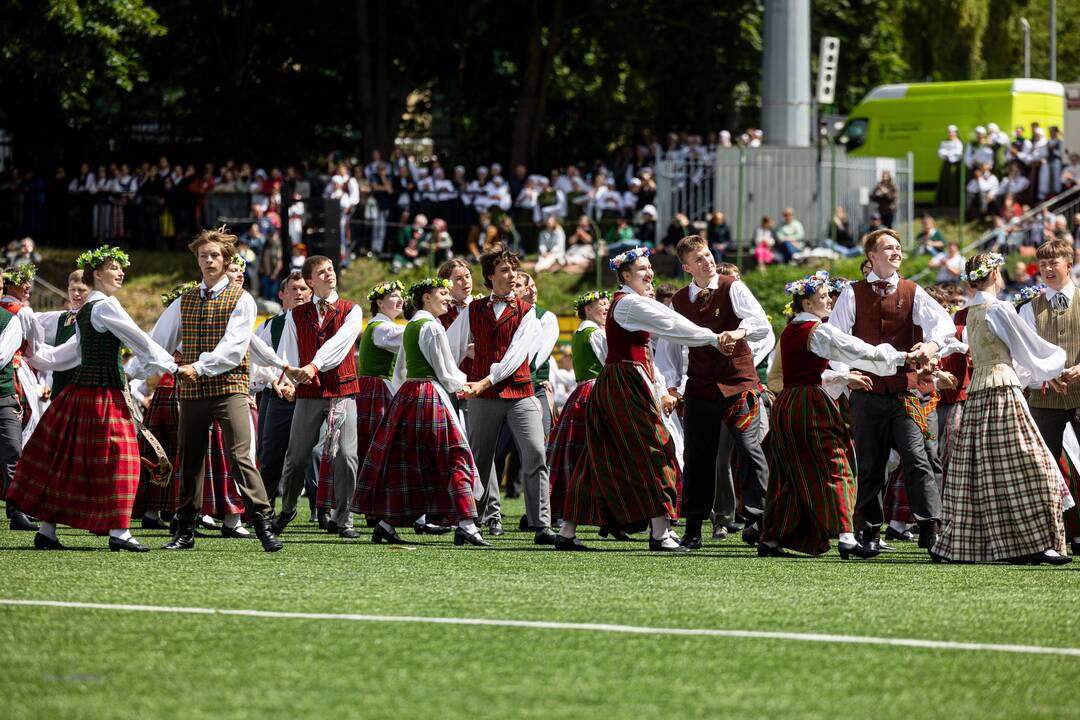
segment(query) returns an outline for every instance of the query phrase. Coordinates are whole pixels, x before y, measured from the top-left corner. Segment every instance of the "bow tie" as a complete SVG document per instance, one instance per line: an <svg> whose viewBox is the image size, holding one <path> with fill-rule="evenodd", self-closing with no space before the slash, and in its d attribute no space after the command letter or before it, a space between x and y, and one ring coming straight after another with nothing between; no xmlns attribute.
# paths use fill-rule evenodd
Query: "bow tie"
<svg viewBox="0 0 1080 720"><path fill-rule="evenodd" d="M891 290L891 287L889 282L885 280L879 280L872 283L874 287L876 292L881 296L885 296L889 294Z"/></svg>
<svg viewBox="0 0 1080 720"><path fill-rule="evenodd" d="M320 313L325 316L327 314L335 307L325 299L318 300L318 306Z"/></svg>
<svg viewBox="0 0 1080 720"><path fill-rule="evenodd" d="M459 301L452 299L450 301L450 305L455 308L460 309L465 309L468 305L464 302Z"/></svg>
<svg viewBox="0 0 1080 720"><path fill-rule="evenodd" d="M491 296L492 303L504 303L508 304L513 301L515 296L513 292L506 295L498 295L493 293Z"/></svg>
<svg viewBox="0 0 1080 720"><path fill-rule="evenodd" d="M708 288L704 288L699 291L696 298L696 303L706 304L711 296L713 291Z"/></svg>
<svg viewBox="0 0 1080 720"><path fill-rule="evenodd" d="M1063 311L1068 309L1070 304L1068 296L1063 293L1056 293L1050 302L1051 307L1056 310Z"/></svg>

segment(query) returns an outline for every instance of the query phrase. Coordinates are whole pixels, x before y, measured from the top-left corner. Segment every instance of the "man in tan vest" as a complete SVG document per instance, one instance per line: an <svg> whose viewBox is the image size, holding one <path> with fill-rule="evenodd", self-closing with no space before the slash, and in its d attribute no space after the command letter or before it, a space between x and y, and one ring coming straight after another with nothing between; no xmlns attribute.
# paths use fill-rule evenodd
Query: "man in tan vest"
<svg viewBox="0 0 1080 720"><path fill-rule="evenodd" d="M900 368L895 376L881 377L863 373L852 373L851 413L858 470L856 524L864 544L880 547L879 531L884 518L882 504L887 459L893 446L898 451L905 476L911 509L920 527L919 547L930 549L936 541L941 508L941 491L928 456L923 431L915 420L917 376L915 368ZM871 344L890 343L898 350L917 353L923 363L929 362L956 330L950 317L922 288L898 275L903 256L899 235L889 228L870 232L863 240L864 249L873 267L865 279L847 286L837 299L828 323ZM929 418L931 427L936 427L936 419Z"/></svg>
<svg viewBox="0 0 1080 720"><path fill-rule="evenodd" d="M1031 325L1042 338L1063 348L1066 353L1066 365L1061 377L1044 387L1038 386L1028 390L1028 404L1033 418L1055 460L1059 459L1062 452L1064 431L1070 423L1080 435L1080 428L1076 420L1076 412L1080 405L1080 301L1072 278L1073 248L1070 242L1062 240L1051 240L1040 246L1036 255L1046 291L1020 308L1020 316ZM1073 553L1080 552L1080 538L1072 538Z"/></svg>

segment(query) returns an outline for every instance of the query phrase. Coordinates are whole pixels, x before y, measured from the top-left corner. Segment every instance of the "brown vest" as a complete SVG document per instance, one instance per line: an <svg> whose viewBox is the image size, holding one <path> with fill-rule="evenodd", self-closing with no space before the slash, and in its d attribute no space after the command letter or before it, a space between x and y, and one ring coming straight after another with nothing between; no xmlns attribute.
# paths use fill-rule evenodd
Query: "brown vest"
<svg viewBox="0 0 1080 720"><path fill-rule="evenodd" d="M1073 298L1067 310L1061 311L1051 308L1045 294L1038 295L1030 302L1035 320L1037 332L1043 339L1064 349L1066 354L1065 368L1080 363L1080 291L1074 291ZM1069 392L1063 395L1049 391L1041 393L1036 390L1028 393L1028 402L1030 407L1054 409L1072 409L1080 407L1080 385L1071 385Z"/></svg>
<svg viewBox="0 0 1080 720"><path fill-rule="evenodd" d="M853 335L872 345L888 343L898 350L906 352L922 339L922 330L913 323L913 312L916 284L908 280L901 279L895 291L883 297L865 279L852 284L855 304L855 318L852 330ZM881 394L899 393L917 388L916 371L900 368L895 376L882 377L865 372L874 382L871 392Z"/></svg>
<svg viewBox="0 0 1080 720"><path fill-rule="evenodd" d="M731 356L724 356L715 346L690 347L685 395L714 399L727 397L758 388L759 381L749 344L744 340L739 340ZM735 314L730 301L730 289L734 280L726 276L719 276L719 285L704 302L697 296L697 302L690 302L688 287L678 291L672 299L672 305L675 310L695 324L707 328L717 334L738 329L740 319Z"/></svg>

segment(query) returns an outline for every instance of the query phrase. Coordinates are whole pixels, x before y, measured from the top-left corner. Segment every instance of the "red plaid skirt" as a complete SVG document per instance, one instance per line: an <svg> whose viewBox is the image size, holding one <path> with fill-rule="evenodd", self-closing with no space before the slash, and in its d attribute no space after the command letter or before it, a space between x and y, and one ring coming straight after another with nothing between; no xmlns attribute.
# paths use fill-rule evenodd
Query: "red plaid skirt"
<svg viewBox="0 0 1080 720"><path fill-rule="evenodd" d="M431 380L409 380L395 393L385 418L374 434L359 474L351 509L395 526L406 526L426 513L430 522L449 524L476 517L477 513L473 487L478 481L474 459L463 432L459 430L452 417L453 409L445 404Z"/></svg>
<svg viewBox="0 0 1080 720"><path fill-rule="evenodd" d="M373 437L391 403L392 397L384 379L375 377L359 376L359 392L355 395L356 403L357 431L357 455L360 466L362 465ZM334 462L333 450L324 444L319 471L317 498L317 508L322 509L332 509L335 505Z"/></svg>
<svg viewBox="0 0 1080 720"><path fill-rule="evenodd" d="M585 421L587 404L592 392L595 380L589 380L578 384L564 404L556 426L550 436L547 449L550 489L550 506L555 516L560 516L576 462L585 449L586 439Z"/></svg>
<svg viewBox="0 0 1080 720"><path fill-rule="evenodd" d="M168 457L173 459L174 468L177 464L178 402L174 384L162 382L155 389L144 417L144 427L158 440ZM141 517L147 512L170 513L176 509L174 484L171 479L166 486L152 484L150 471L144 466L141 470L139 486L133 510L133 517Z"/></svg>
<svg viewBox="0 0 1080 720"><path fill-rule="evenodd" d="M72 385L68 387L48 409L24 449L6 497L20 509L43 520L99 533L128 527L139 479L140 457L136 429L121 389Z"/></svg>

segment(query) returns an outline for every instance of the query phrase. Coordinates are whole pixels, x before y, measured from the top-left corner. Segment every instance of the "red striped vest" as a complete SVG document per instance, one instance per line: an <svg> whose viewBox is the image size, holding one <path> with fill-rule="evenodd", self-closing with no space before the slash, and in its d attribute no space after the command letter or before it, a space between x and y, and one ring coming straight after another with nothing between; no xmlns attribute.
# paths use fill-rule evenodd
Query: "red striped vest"
<svg viewBox="0 0 1080 720"><path fill-rule="evenodd" d="M828 367L829 361L813 353L809 347L810 337L818 322L807 321L805 322L789 323L782 332L780 338L781 365L784 388L820 386L824 370Z"/></svg>
<svg viewBox="0 0 1080 720"><path fill-rule="evenodd" d="M460 314L461 310L451 302L446 313L438 319L447 331ZM468 376L470 372L472 364L472 359L467 357L462 360L458 368Z"/></svg>
<svg viewBox="0 0 1080 720"><path fill-rule="evenodd" d="M303 367L312 361L318 349L337 333L355 304L339 298L323 320L323 325L319 325L316 303L312 302L297 306L292 310L297 336L299 365ZM355 354L351 348L345 358L337 367L317 374L318 381L297 386L296 397L308 399L342 397L356 394L359 390Z"/></svg>
<svg viewBox="0 0 1080 720"><path fill-rule="evenodd" d="M630 331L622 327L615 319L614 309L616 305L626 294L617 292L611 302L605 325L608 347L608 352L605 362L605 366L627 361L641 364L645 369L648 375L652 378L652 364L649 349L650 333L643 331Z"/></svg>
<svg viewBox="0 0 1080 720"><path fill-rule="evenodd" d="M514 334L531 307L528 303L518 298L514 298L496 321L491 298L474 300L468 307L470 327L474 345L474 358L467 375L470 382L481 380L488 375L492 364L500 360L506 353ZM512 376L498 383L480 395L481 398L514 400L534 396L529 366L527 357Z"/></svg>

